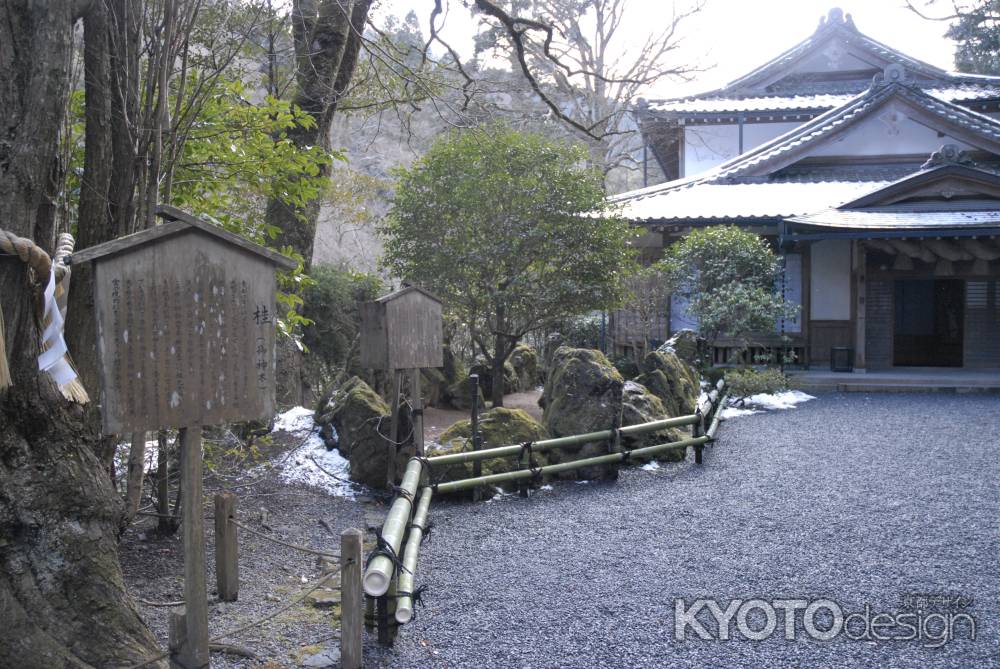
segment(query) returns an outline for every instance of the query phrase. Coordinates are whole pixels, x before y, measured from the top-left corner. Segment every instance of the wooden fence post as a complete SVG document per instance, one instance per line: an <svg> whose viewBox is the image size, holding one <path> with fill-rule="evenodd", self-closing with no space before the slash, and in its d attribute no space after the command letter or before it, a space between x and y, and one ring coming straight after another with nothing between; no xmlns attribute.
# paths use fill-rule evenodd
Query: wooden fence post
<svg viewBox="0 0 1000 669"><path fill-rule="evenodd" d="M184 582L186 637L185 649L180 656L189 669L201 669L209 666L209 650L204 527L203 504L201 426L192 426L181 429L180 440L182 451L182 500L185 578Z"/></svg>
<svg viewBox="0 0 1000 669"><path fill-rule="evenodd" d="M705 435L704 416L699 408L696 413L698 421L693 424L692 431L692 436L696 438ZM703 461L703 452L704 444L698 444L694 446L695 454L695 463L701 465Z"/></svg>
<svg viewBox="0 0 1000 669"><path fill-rule="evenodd" d="M341 609L342 613L341 634L341 665L343 669L361 669L363 663L362 642L363 617L365 612L365 605L362 584L362 534L360 530L351 528L343 531L341 535Z"/></svg>
<svg viewBox="0 0 1000 669"><path fill-rule="evenodd" d="M471 438L473 451L477 451L481 449L482 441L479 432L479 378L477 374L471 374L469 378L471 389L472 404L470 425L471 429ZM478 477L482 475L482 464L480 460L473 461L473 477ZM473 501L477 502L481 500L482 490L479 486L473 489Z"/></svg>
<svg viewBox="0 0 1000 669"><path fill-rule="evenodd" d="M237 496L227 491L214 496L215 544L216 574L218 596L221 601L229 602L238 600L239 582L238 547L237 527L235 523Z"/></svg>
<svg viewBox="0 0 1000 669"><path fill-rule="evenodd" d="M168 620L168 648L170 652L169 664L171 669L186 669L186 665L182 663L183 657L183 653L187 644L187 634L185 616L185 609L182 607L170 609Z"/></svg>

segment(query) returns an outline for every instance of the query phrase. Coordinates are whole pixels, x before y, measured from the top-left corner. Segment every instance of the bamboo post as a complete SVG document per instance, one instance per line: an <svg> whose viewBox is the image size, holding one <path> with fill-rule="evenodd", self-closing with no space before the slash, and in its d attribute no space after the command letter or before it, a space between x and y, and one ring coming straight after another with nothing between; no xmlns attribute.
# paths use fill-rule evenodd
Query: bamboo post
<svg viewBox="0 0 1000 669"><path fill-rule="evenodd" d="M416 455L421 457L425 456L424 435L423 404L421 386L421 369L411 369L411 402L412 408L413 436Z"/></svg>
<svg viewBox="0 0 1000 669"><path fill-rule="evenodd" d="M382 539L394 553L398 554L410 517L411 501L416 495L422 471L421 460L411 459L406 468L401 485L402 493L394 501L388 513L382 529ZM392 561L388 555L378 554L371 560L364 577L364 590L369 596L380 597L387 592L395 569Z"/></svg>
<svg viewBox="0 0 1000 669"><path fill-rule="evenodd" d="M478 400L479 378L477 374L473 374L469 376L472 397L471 422L471 435L473 451L480 451L482 446L481 436L479 432L479 404ZM473 477L479 477L482 475L481 461L477 460L473 464ZM480 501L482 492L480 488L473 488L473 501L477 502Z"/></svg>
<svg viewBox="0 0 1000 669"><path fill-rule="evenodd" d="M426 525L429 507L432 496L432 489L428 487L423 487L413 519L403 555L403 565L405 569L398 575L398 592L402 593L396 601L395 620L401 624L409 623L413 616L415 603L412 595L415 585L415 576L420 546L424 536L423 529Z"/></svg>
<svg viewBox="0 0 1000 669"><path fill-rule="evenodd" d="M699 408L696 414L699 420L693 424L692 433L692 438L701 438L704 434L704 417ZM703 462L703 447L704 442L694 445L695 457L695 464L701 465Z"/></svg>
<svg viewBox="0 0 1000 669"><path fill-rule="evenodd" d="M341 535L341 610L342 614L341 625L341 669L361 669L363 662L362 618L365 611L365 605L362 587L362 531L352 528L343 531Z"/></svg>
<svg viewBox="0 0 1000 669"><path fill-rule="evenodd" d="M215 494L214 503L215 545L215 554L217 589L220 601L230 602L238 600L239 584L238 545L237 527L234 521L236 516L236 495L230 492Z"/></svg>
<svg viewBox="0 0 1000 669"><path fill-rule="evenodd" d="M209 648L205 559L204 521L202 506L202 447L200 426L190 426L181 430L180 439L182 450L182 498L185 580L184 585L186 642L181 657L188 669L201 669L209 666Z"/></svg>
<svg viewBox="0 0 1000 669"><path fill-rule="evenodd" d="M402 378L402 370L393 370L394 379L392 385L394 391L391 406L390 431L390 443L388 444L387 465L387 488L392 489L396 482L396 460L398 451L399 433L399 416Z"/></svg>

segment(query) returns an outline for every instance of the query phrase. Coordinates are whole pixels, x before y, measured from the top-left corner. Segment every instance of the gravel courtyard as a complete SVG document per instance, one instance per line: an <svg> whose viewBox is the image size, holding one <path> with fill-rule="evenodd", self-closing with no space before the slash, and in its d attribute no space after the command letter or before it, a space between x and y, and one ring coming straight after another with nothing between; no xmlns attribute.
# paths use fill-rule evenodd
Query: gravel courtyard
<svg viewBox="0 0 1000 669"><path fill-rule="evenodd" d="M416 621L402 629L393 650L367 649L375 667L1000 667L1000 397L984 395L902 394L828 394L794 408L727 420L701 468L688 461L649 471L629 468L616 483L562 483L524 499L512 496L481 505L433 503L434 534L421 556L417 582L430 587ZM803 610L796 611L795 640L785 640L784 612L778 608L775 632L764 641L746 640L732 618L730 641L702 640L688 626L685 640L674 640L675 598L715 598L724 610L731 600L831 599L848 615L871 606L871 615L921 608L924 617L941 605L906 596L950 594L954 611L975 617L977 638L970 642L968 626L956 625L954 639L941 644L932 640L811 640L802 627ZM697 616L714 638L719 628L707 608ZM759 608L748 617L752 630L766 622ZM822 612L815 620L820 628L830 626ZM929 624L935 640L940 625Z"/></svg>

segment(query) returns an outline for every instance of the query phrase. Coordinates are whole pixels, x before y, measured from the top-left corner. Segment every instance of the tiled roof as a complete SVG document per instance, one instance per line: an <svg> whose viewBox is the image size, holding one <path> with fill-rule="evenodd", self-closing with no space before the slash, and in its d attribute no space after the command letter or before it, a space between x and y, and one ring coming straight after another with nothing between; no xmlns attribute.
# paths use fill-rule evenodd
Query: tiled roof
<svg viewBox="0 0 1000 669"><path fill-rule="evenodd" d="M1000 121L937 98L904 84L891 82L855 97L845 105L829 111L764 144L730 160L705 174L704 179L730 178L754 173L768 163L823 140L852 122L867 115L892 96L900 96L939 116L948 123L957 125L985 139L1000 143Z"/></svg>
<svg viewBox="0 0 1000 669"><path fill-rule="evenodd" d="M860 230L918 230L960 228L993 227L1000 227L1000 208L982 211L887 211L830 209L809 215L788 217L791 222L826 228L840 228Z"/></svg>
<svg viewBox="0 0 1000 669"><path fill-rule="evenodd" d="M735 113L804 110L826 110L849 103L857 94L816 94L810 95L770 96L752 97L714 97L702 98L698 97L676 100L667 100L650 102L648 108L653 111L681 114L716 113ZM924 89L925 93L945 101L956 102L983 100L1000 98L1000 82L983 85L975 85L969 84L951 87Z"/></svg>
<svg viewBox="0 0 1000 669"><path fill-rule="evenodd" d="M834 207L886 185L887 181L839 181L752 183L709 183L690 181L685 183L673 182L625 194L611 200L622 207L622 213L626 218L636 221L675 221L695 219L713 220L730 219L783 218L802 215L827 207Z"/></svg>

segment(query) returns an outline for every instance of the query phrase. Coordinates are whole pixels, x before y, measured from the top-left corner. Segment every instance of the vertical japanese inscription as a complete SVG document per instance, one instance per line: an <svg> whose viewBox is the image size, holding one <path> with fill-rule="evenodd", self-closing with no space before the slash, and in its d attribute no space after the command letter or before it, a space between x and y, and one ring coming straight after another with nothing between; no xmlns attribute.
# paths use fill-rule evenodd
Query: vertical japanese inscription
<svg viewBox="0 0 1000 669"><path fill-rule="evenodd" d="M264 260L193 235L106 258L100 268L97 295L101 340L104 425L106 433L120 433L197 424L213 424L264 417L273 407L274 357L274 283L272 267Z"/></svg>

